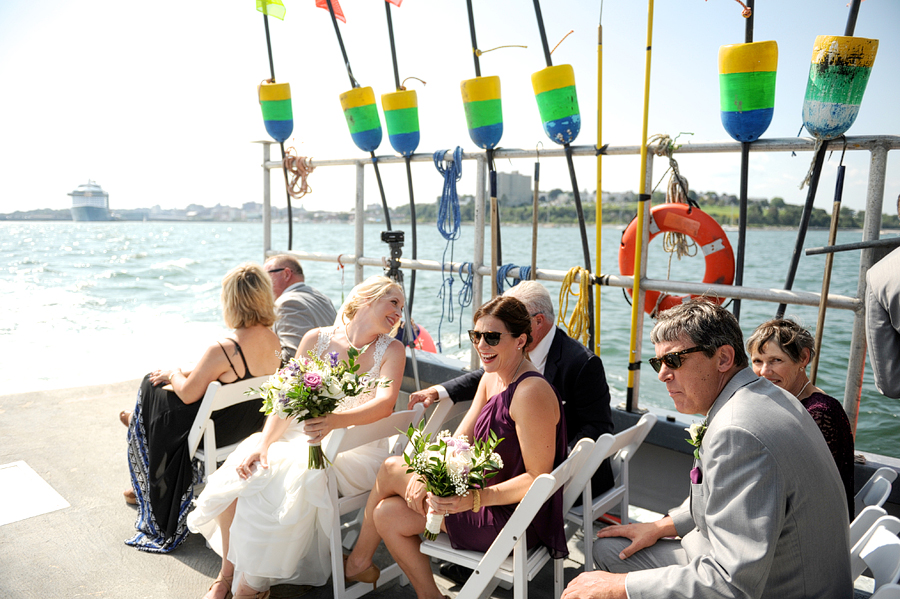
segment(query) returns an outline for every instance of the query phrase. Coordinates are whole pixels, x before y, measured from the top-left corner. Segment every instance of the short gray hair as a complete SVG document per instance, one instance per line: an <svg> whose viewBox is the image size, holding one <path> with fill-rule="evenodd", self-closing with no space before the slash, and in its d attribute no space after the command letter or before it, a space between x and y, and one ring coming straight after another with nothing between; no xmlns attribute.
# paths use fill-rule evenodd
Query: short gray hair
<svg viewBox="0 0 900 599"><path fill-rule="evenodd" d="M545 315L550 322L554 322L555 318L554 307L549 293L545 287L539 282L530 280L520 282L503 293L504 296L513 297L523 302L528 310L530 316L540 313Z"/></svg>
<svg viewBox="0 0 900 599"><path fill-rule="evenodd" d="M662 342L673 342L687 336L695 345L705 347L704 354L711 358L719 347L731 346L735 351L734 364L741 368L747 367L749 362L744 348L742 333L738 322L732 313L706 298L701 297L673 307L661 313L656 324L651 332L651 342L655 344Z"/></svg>

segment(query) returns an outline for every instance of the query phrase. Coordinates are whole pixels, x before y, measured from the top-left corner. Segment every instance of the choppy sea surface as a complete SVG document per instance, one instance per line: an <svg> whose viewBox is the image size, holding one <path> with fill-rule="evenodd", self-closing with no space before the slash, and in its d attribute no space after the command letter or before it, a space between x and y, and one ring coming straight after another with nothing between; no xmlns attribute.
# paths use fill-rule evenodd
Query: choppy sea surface
<svg viewBox="0 0 900 599"><path fill-rule="evenodd" d="M259 223L146 223L0 222L0 348L0 394L107 383L138 378L150 370L193 363L214 340L228 333L222 320L220 297L221 278L230 268L244 261L263 262L263 229ZM451 291L441 273L418 272L412 317L440 341L444 354L468 361L469 343L458 334L470 327L471 308L460 315L458 296L463 281L455 275ZM600 350L615 404L625 399L629 342L630 306L621 288L602 289ZM878 394L866 364L856 449L900 457L900 403ZM744 285L782 289L796 238L796 231L754 230L748 231ZM853 320L849 311L828 309L817 385L842 401ZM565 270L580 263L582 256L578 227L541 227L538 234L538 268ZM295 224L293 249L331 254L353 254L353 226L342 224ZM333 263L305 262L306 281L329 295L337 306L353 284L352 268L342 271ZM832 293L854 296L859 275L858 252L836 253L831 283ZM502 232L503 263L530 265L531 227L504 227ZM418 226L418 258L450 261L451 252L433 224ZM820 292L825 257L803 255L793 289ZM639 404L672 409L672 402L650 368L642 369ZM740 321L746 337L762 321L774 316L777 304L743 301ZM618 273L619 228L603 228L602 272ZM702 256L672 261L670 277L702 281L704 265ZM671 267L658 239L651 246L649 277L666 278ZM474 229L465 225L452 250L453 261L471 261ZM366 225L366 256L388 256L388 247L379 241L380 225ZM787 312L812 330L816 327L817 308L789 306ZM279 224L273 229L273 248L287 247L287 224ZM809 231L805 247L826 246L828 231ZM643 360L654 355L648 336L653 321L646 319L643 344ZM860 241L860 231L840 231L837 243ZM409 225L399 226L407 232L404 256L412 255ZM558 308L559 283L546 283ZM366 267L366 275L378 274L380 269ZM595 234L588 232L593 256ZM727 234L736 247L737 232Z"/></svg>

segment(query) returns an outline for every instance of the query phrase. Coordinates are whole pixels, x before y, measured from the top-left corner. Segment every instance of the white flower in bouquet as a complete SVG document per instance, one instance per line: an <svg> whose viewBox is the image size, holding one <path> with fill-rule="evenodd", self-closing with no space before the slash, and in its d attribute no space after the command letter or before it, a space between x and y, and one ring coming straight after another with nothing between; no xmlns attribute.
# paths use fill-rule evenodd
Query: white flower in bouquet
<svg viewBox="0 0 900 599"><path fill-rule="evenodd" d="M468 495L469 489L482 489L486 480L496 475L503 466L502 461L494 449L504 439L498 439L492 431L487 441L476 440L473 444L469 443L465 436L452 437L448 431L441 431L434 442L430 442L430 435L423 435L420 429L410 426L407 435L413 448L413 452L404 456L408 467L407 473L415 472L425 485L427 491L442 497ZM444 517L429 510L426 519L426 528L424 535L426 539L433 540L437 537Z"/></svg>

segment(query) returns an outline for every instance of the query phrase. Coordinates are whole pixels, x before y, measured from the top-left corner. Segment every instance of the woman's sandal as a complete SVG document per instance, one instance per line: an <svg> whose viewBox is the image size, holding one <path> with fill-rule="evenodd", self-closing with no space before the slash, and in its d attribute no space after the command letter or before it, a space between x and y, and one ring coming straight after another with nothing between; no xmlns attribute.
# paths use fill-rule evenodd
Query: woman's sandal
<svg viewBox="0 0 900 599"><path fill-rule="evenodd" d="M127 427L130 425L130 420L132 415L132 411L124 410L120 412L119 417L120 421L123 425Z"/></svg>
<svg viewBox="0 0 900 599"><path fill-rule="evenodd" d="M373 564L369 568L349 577L345 574L345 584L349 582L360 582L374 585L372 589L377 588L377 582L380 576L380 569ZM345 572L349 555L343 555L343 567Z"/></svg>
<svg viewBox="0 0 900 599"><path fill-rule="evenodd" d="M208 590L207 594L218 584L222 584L226 585L227 589L224 599L233 599L231 588L233 581L233 575L230 577L224 577L220 572L217 577L215 581L211 584Z"/></svg>

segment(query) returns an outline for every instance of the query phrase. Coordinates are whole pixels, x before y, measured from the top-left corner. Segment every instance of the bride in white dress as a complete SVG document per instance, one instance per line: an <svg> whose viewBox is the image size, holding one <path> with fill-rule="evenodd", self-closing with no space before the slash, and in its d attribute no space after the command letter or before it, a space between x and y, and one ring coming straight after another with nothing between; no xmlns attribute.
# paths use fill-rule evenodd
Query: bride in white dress
<svg viewBox="0 0 900 599"><path fill-rule="evenodd" d="M262 432L248 437L210 478L187 521L191 531L202 533L216 552L223 557L221 570L205 598L220 599L228 597L266 599L273 583L324 585L331 573L329 538L333 509L326 492L326 470L307 470L309 443L319 443L332 429L374 422L391 414L398 396L405 363L404 347L390 336L400 322L404 299L401 287L385 277L371 277L353 289L340 312L336 326L310 330L300 342L296 356L304 356L312 349L318 357L334 351L344 361L349 347L367 348L357 359L361 371L393 380L390 386L342 402L333 414L300 422L269 415ZM330 467L336 475L340 494L353 494L372 488L380 465L387 456L387 443L378 442L339 455Z"/></svg>

